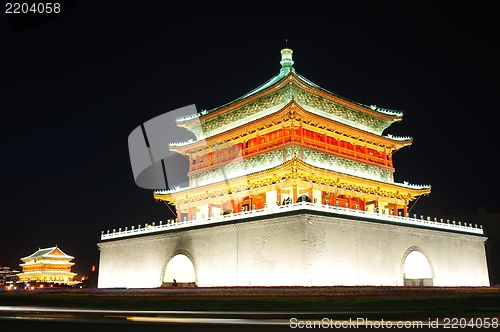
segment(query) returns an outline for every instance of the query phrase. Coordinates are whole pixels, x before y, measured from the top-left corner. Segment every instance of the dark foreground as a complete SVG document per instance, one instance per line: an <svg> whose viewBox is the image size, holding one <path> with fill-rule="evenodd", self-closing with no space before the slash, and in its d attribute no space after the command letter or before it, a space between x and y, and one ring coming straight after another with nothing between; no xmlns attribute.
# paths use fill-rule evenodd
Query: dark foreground
<svg viewBox="0 0 500 332"><path fill-rule="evenodd" d="M141 290L72 290L64 289L0 290L0 331L50 330L55 331L267 331L284 331L310 329L327 329L377 328L433 330L437 328L498 329L500 313L500 288L492 287L483 288L401 287L264 287L242 288L187 288L189 287Z"/></svg>

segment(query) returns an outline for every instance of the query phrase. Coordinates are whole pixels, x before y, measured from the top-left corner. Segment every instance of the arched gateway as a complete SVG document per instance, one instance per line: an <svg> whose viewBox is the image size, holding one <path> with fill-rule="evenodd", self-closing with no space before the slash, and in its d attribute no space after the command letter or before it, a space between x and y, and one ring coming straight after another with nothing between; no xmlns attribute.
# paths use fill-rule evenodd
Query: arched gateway
<svg viewBox="0 0 500 332"><path fill-rule="evenodd" d="M402 270L404 285L407 286L433 286L433 279L434 275L431 263L426 255L424 254L422 249L418 247L410 247L403 256L402 265Z"/></svg>
<svg viewBox="0 0 500 332"><path fill-rule="evenodd" d="M193 263L186 252L177 253L170 258L167 262L163 278L163 286L196 286L196 275L195 268Z"/></svg>
<svg viewBox="0 0 500 332"><path fill-rule="evenodd" d="M176 207L176 218L164 223L115 230L101 234L99 287L158 287L174 278L174 254L179 250L190 252L197 286L350 285L401 285L408 283L426 285L480 286L489 285L482 227L475 225L426 219L408 214L408 202L430 193L430 186L395 182L392 153L412 144L412 138L383 134L393 123L402 120L403 112L363 104L340 97L318 86L295 71L291 48L281 50L280 72L262 85L234 101L213 109L175 118L176 125L192 132L196 138L185 142L171 142L168 131L148 122L133 131L136 141L129 145L131 155L146 158L141 167L157 162L147 169L158 170L160 178L171 169L159 162L167 147L154 145L163 142L171 151L185 156L189 163L189 185L154 191L154 198ZM409 250L401 261L401 254L413 247L426 250Z"/></svg>

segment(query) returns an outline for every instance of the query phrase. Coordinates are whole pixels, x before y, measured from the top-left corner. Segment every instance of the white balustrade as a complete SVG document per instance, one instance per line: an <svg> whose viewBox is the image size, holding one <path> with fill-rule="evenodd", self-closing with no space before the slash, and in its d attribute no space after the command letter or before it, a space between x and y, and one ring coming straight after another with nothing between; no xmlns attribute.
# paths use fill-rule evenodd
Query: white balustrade
<svg viewBox="0 0 500 332"><path fill-rule="evenodd" d="M142 229L140 223L136 229L133 225L130 229L127 228L104 232L101 233L101 240L106 240L137 235L139 234L152 233L185 228L189 228L211 224L223 223L251 218L267 216L277 216L283 213L296 210L320 211L326 213L339 216L348 216L360 218L367 221L389 222L394 224L418 226L430 229L450 230L473 234L483 234L483 230L482 225L473 227L473 224L443 222L443 219L431 221L429 217L425 219L421 215L419 220L415 214L413 218L399 215L379 213L356 209L345 208L337 205L333 205L303 202L282 205L271 208L265 207L261 209L256 209L223 215L216 215L212 214L207 219L205 215L201 220L187 220L187 218L180 222L177 220L169 220L164 224L161 220L158 225L154 223L146 224Z"/></svg>

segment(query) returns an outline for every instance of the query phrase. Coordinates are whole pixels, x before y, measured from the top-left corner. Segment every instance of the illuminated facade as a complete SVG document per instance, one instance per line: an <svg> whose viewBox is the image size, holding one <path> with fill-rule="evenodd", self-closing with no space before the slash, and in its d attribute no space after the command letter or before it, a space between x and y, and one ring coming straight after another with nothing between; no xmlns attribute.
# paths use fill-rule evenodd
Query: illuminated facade
<svg viewBox="0 0 500 332"><path fill-rule="evenodd" d="M0 286L2 286L6 284L7 283L12 283L17 281L18 280L17 273L20 271L11 271L10 268L5 266L3 267L0 266Z"/></svg>
<svg viewBox="0 0 500 332"><path fill-rule="evenodd" d="M227 213L249 211L266 207L271 208L300 200L386 214L407 216L408 203L419 196L430 192L430 186L394 182L392 154L399 149L412 143L411 137L397 137L382 134L391 124L402 119L402 112L364 105L340 97L318 86L294 71L291 49L282 49L281 72L262 86L229 104L198 114L177 119L177 125L186 128L196 135L197 141L170 144L170 149L189 158L189 187L166 191L156 191L153 196L176 206L179 221L205 219Z"/></svg>
<svg viewBox="0 0 500 332"><path fill-rule="evenodd" d="M468 223L440 220L408 215L408 203L418 197L430 193L430 186L394 182L393 152L413 143L411 137L397 137L383 133L391 124L402 119L402 112L357 103L338 96L318 86L294 71L291 49L282 49L280 72L264 84L232 102L217 108L178 118L176 124L192 132L197 139L169 145L170 150L186 156L189 161L189 184L185 187L153 191L154 199L175 205L177 217L168 221L115 229L101 233L98 288L121 287L139 288L169 286L175 281L202 286L280 286L385 285L488 286L489 282L482 227ZM182 271L173 267L177 261L188 263Z"/></svg>
<svg viewBox="0 0 500 332"><path fill-rule="evenodd" d="M22 268L22 273L18 274L19 281L24 282L43 282L65 284L72 284L75 273L71 272L71 267L75 264L70 261L75 258L66 254L59 248L56 245L55 247L40 249L29 256L20 259L24 262L20 265Z"/></svg>

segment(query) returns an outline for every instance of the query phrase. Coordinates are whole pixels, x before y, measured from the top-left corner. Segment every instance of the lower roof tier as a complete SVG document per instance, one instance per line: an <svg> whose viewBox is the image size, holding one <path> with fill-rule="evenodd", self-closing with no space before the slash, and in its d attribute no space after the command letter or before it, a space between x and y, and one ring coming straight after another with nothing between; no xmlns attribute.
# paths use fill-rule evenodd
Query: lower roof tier
<svg viewBox="0 0 500 332"><path fill-rule="evenodd" d="M373 180L318 167L307 163L296 157L272 168L248 174L244 173L237 177L231 178L224 177L223 181L190 188L177 188L173 190L159 190L154 192L154 198L176 205L202 201L230 195L237 195L242 196L269 191L272 186L300 185L304 187L311 187L320 189L347 190L349 195L360 197L382 197L388 199L408 202L421 195L426 195L430 193L431 187L426 185L412 185L405 183L391 183Z"/></svg>

